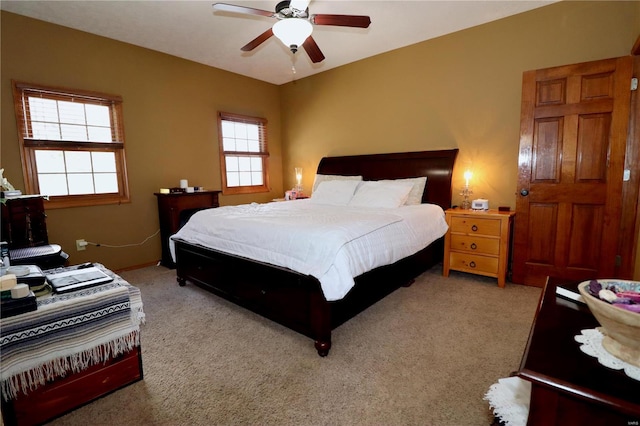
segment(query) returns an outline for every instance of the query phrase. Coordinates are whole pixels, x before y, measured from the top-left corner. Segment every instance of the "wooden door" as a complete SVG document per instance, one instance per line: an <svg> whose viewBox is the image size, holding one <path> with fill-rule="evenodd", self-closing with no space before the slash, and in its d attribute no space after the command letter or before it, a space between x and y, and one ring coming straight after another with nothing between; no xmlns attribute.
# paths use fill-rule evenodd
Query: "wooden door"
<svg viewBox="0 0 640 426"><path fill-rule="evenodd" d="M598 277L614 277L621 221L623 179L631 93L632 57L624 57L525 72L523 78L518 186L514 235L513 282L542 286L548 275L577 280Z"/></svg>

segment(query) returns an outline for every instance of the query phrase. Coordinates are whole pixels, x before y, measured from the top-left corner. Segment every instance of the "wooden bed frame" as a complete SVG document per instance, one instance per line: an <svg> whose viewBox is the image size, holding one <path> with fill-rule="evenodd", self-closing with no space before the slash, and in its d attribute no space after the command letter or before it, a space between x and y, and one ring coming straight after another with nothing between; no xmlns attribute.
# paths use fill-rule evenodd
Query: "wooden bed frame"
<svg viewBox="0 0 640 426"><path fill-rule="evenodd" d="M354 288L341 300L329 302L325 300L319 281L314 277L295 272L288 269L228 254L180 240L175 241L178 283L183 287L187 280L239 305L314 339L319 356L326 356L331 348L331 331L401 286L410 285L416 276L443 260L443 237L429 246L415 254L390 265L380 267L356 277ZM365 180L394 179L427 176L427 183L422 202L436 203L445 209L451 206L451 188L452 172L458 149L447 150L334 157L324 157L319 164L317 173L335 175L362 175Z"/></svg>

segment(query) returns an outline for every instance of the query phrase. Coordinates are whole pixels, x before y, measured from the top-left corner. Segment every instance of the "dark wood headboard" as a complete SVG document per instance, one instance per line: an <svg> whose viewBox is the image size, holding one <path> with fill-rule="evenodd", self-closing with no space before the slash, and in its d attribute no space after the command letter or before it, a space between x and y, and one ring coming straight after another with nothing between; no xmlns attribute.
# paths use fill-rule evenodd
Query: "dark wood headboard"
<svg viewBox="0 0 640 426"><path fill-rule="evenodd" d="M363 176L363 180L374 180L408 178L426 176L427 182L423 196L422 202L438 204L444 209L451 207L452 197L452 175L454 163L458 153L458 149L445 150L362 155L331 157L323 157L318 166L317 173L331 175Z"/></svg>

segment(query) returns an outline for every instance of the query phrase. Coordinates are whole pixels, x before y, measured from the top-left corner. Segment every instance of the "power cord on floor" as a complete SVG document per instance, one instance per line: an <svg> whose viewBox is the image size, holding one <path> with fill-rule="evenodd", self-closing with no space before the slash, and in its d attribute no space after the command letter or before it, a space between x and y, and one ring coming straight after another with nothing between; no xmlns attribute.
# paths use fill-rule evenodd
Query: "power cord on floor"
<svg viewBox="0 0 640 426"><path fill-rule="evenodd" d="M138 246L140 246L146 243L146 242L160 233L160 229L158 229L155 233L149 236L139 243L126 244L122 245L112 245L100 243L91 242L87 241L86 244L91 245L98 247L119 248Z"/></svg>

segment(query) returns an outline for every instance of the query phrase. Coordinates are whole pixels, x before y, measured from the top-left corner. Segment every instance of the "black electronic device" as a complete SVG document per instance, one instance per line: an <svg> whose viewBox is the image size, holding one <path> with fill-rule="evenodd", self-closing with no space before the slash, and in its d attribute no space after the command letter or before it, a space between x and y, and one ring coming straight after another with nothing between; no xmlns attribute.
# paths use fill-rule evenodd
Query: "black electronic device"
<svg viewBox="0 0 640 426"><path fill-rule="evenodd" d="M59 273L46 274L47 281L51 284L56 293L65 293L111 282L114 279L97 267L87 267L89 268L67 270Z"/></svg>

